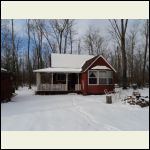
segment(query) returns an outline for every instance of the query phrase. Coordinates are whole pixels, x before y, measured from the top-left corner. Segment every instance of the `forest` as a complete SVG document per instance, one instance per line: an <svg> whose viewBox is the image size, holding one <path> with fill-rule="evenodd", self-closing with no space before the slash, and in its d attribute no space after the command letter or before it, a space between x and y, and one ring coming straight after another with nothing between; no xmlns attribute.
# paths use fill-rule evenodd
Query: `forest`
<svg viewBox="0 0 150 150"><path fill-rule="evenodd" d="M89 25L86 31L83 35L79 36L78 29L75 27L79 20L73 19L24 19L24 23L23 27L25 32L26 37L20 36L20 33L16 32L16 19L1 19L1 68L6 69L14 74L15 80L15 88L26 85L30 89L35 83L35 75L32 71L36 69L45 68L50 66L50 58L51 53L76 54L99 55L103 55L111 64L117 71L115 79L115 82L120 85L125 89L130 85L134 83L138 84L140 86L145 86L149 81L149 20L138 20L134 21L129 19L117 19L105 20L108 22L108 26L105 27L108 36L102 36L100 28Z"/></svg>

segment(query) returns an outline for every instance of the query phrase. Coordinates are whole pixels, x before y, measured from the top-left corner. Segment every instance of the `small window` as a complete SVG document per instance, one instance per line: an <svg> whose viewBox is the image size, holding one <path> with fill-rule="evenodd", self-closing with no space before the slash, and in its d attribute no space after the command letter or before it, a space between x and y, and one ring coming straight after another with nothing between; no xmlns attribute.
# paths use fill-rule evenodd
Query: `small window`
<svg viewBox="0 0 150 150"><path fill-rule="evenodd" d="M89 71L89 84L97 84L97 71Z"/></svg>

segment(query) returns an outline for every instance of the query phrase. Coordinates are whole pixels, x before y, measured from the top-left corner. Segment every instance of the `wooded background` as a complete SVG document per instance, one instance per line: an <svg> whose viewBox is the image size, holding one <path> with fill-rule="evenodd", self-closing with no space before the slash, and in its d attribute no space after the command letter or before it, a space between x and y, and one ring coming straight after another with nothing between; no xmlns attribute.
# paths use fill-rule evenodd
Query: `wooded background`
<svg viewBox="0 0 150 150"><path fill-rule="evenodd" d="M31 88L31 84L35 84L35 75L33 72L34 69L38 69L48 67L50 66L50 53L59 53L80 54L99 55L103 55L111 64L117 71L115 82L121 85L125 90L129 84L137 83L139 86L143 86L149 82L149 20L142 20L138 21L129 28L130 20L126 19L115 20L108 20L110 26L108 27L107 32L109 35L108 39L102 35L100 29L93 26L89 26L89 27L83 36L77 37L78 32L76 28L75 29L76 20L68 19L52 19L48 20L40 19L27 19L24 27L26 32L27 38L25 39L18 34L15 30L15 20L6 20L2 19L1 22L1 67L6 69L9 71L14 73L15 77L15 87L27 85ZM111 51L108 45L110 41L112 44ZM22 50L23 45L26 45L26 49Z"/></svg>

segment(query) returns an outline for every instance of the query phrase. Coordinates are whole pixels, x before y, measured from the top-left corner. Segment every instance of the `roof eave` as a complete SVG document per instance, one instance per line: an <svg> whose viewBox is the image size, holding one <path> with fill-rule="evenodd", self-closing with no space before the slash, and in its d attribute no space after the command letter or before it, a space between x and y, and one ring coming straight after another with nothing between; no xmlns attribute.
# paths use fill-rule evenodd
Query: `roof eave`
<svg viewBox="0 0 150 150"><path fill-rule="evenodd" d="M88 67L84 70L80 71L82 72L86 72L91 65L100 58L100 57L104 59L104 60L115 73L117 72L109 63L102 55L99 55Z"/></svg>

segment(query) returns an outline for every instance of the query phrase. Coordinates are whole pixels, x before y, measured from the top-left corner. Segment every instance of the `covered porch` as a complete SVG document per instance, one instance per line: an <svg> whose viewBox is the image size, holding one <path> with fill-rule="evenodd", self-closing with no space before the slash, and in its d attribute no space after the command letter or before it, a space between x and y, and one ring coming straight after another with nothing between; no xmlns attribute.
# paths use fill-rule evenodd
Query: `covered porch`
<svg viewBox="0 0 150 150"><path fill-rule="evenodd" d="M37 86L36 93L42 94L43 93L51 94L52 93L64 93L75 92L79 92L81 90L80 79L80 75L79 71L69 72L71 71L66 72L63 71L65 70L57 72L52 69L54 68L50 68L50 69L46 71L47 70L41 69L33 71L36 72L36 82Z"/></svg>

